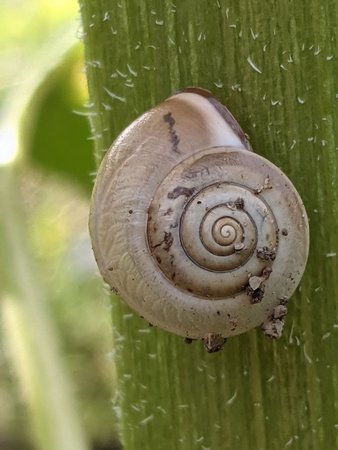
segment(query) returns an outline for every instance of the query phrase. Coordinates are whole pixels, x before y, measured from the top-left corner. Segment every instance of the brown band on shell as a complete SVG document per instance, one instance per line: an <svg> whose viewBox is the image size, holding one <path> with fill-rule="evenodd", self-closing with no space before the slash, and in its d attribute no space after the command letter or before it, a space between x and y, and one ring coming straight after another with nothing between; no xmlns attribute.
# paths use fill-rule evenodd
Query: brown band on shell
<svg viewBox="0 0 338 450"><path fill-rule="evenodd" d="M253 151L247 136L239 125L238 123L229 110L217 100L213 96L211 92L205 89L198 87L189 87L182 90L177 91L173 94L176 95L182 93L191 93L199 95L207 99L222 117L231 127L237 135L247 150Z"/></svg>

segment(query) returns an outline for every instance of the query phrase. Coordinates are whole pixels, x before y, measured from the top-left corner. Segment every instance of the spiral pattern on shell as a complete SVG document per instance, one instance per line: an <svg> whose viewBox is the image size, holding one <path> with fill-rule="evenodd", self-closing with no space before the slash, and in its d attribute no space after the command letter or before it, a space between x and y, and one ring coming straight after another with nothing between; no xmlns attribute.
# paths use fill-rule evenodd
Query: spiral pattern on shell
<svg viewBox="0 0 338 450"><path fill-rule="evenodd" d="M191 338L203 338L211 333L226 337L242 333L263 323L272 315L275 308L291 296L297 286L304 271L308 250L308 225L305 211L300 198L290 181L277 167L262 157L252 152L247 138L228 110L203 89L191 88L175 95L143 115L129 126L116 140L104 159L100 168L93 195L90 222L90 228L94 251L101 273L108 284L117 291L128 304L149 322L171 332Z"/></svg>

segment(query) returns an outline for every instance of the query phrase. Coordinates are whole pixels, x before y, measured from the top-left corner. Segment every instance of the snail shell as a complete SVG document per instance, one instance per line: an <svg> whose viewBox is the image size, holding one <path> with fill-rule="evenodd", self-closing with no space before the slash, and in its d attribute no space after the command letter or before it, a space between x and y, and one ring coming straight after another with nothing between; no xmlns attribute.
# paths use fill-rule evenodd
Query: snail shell
<svg viewBox="0 0 338 450"><path fill-rule="evenodd" d="M192 339L204 339L205 343L217 342L217 348L211 344L207 349L213 352L221 347L219 340L242 333L263 324L267 334L277 337L282 317L276 317L274 312L280 305L284 305L296 288L304 271L308 252L308 225L306 213L301 200L290 180L275 165L253 152L246 136L229 111L216 100L209 92L199 88L189 88L172 96L137 119L117 138L103 160L96 181L91 204L90 230L95 257L104 280L119 293L123 300L150 323L176 334Z"/></svg>

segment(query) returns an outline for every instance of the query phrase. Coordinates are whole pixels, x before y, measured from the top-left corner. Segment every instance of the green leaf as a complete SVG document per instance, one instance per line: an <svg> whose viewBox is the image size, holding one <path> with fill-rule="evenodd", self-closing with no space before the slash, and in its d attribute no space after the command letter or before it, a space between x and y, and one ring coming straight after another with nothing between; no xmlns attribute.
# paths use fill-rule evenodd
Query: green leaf
<svg viewBox="0 0 338 450"><path fill-rule="evenodd" d="M23 117L23 141L25 145L25 150L32 161L47 170L61 174L80 184L86 192L90 193L92 186L91 174L94 168L93 145L90 139L90 129L84 104L87 92L85 80L82 73L83 59L81 49L78 44L63 58L58 66L47 75L32 97Z"/></svg>
<svg viewBox="0 0 338 450"><path fill-rule="evenodd" d="M178 89L195 84L210 90L232 111L250 137L254 150L278 165L294 183L304 201L310 220L312 240L308 265L301 286L290 303L286 329L281 341L270 341L258 330L230 339L222 353L207 356L197 342L187 347L179 338L149 327L117 299L113 299L113 322L115 333L116 361L119 378L122 438L126 450L145 448L162 450L231 449L332 449L337 447L337 357L338 241L337 84L337 32L338 4L335 0L298 2L272 0L268 2L224 0L207 1L186 0L175 3L152 0L138 1L80 0L84 28L88 79L92 106L92 124L96 138L96 152L99 160L114 138L137 116Z"/></svg>

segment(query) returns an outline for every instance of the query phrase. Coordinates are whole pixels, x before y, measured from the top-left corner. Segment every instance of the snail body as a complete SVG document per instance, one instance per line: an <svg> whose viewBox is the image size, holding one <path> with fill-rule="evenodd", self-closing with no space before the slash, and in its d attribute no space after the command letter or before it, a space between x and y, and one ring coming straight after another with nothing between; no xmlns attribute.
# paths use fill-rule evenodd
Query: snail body
<svg viewBox="0 0 338 450"><path fill-rule="evenodd" d="M285 305L299 283L305 267L308 251L308 225L305 209L299 196L289 179L273 164L252 151L247 137L229 111L208 92L199 88L189 88L171 97L138 118L117 138L103 160L97 176L92 199L90 219L90 231L95 257L104 280L119 293L123 300L151 324L189 339L204 339L209 351L219 350L222 339L242 333L263 324L267 334L275 338L280 332L270 332L277 327L274 312L279 305Z"/></svg>

